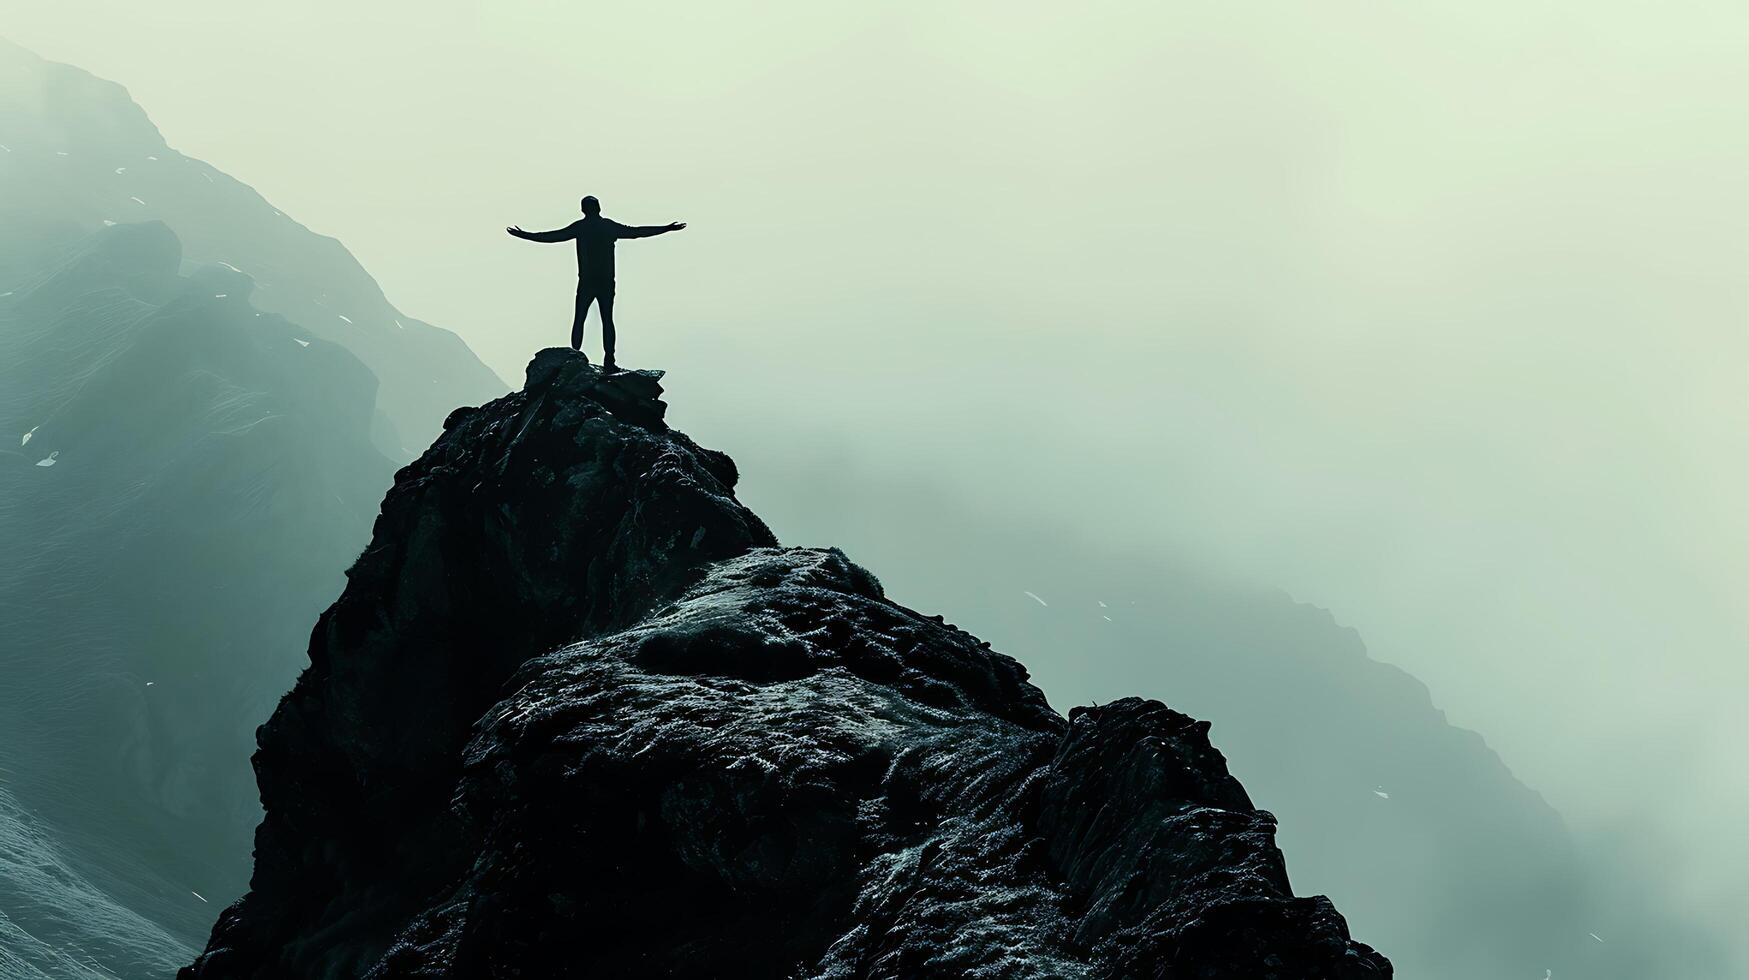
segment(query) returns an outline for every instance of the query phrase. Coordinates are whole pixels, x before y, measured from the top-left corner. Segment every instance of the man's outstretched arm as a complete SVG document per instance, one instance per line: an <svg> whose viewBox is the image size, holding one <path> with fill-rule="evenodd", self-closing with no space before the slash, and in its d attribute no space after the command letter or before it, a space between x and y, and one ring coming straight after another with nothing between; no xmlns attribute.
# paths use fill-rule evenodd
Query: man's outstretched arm
<svg viewBox="0 0 1749 980"><path fill-rule="evenodd" d="M523 230L520 226L511 226L506 229L509 234L515 237L536 242L553 243L571 240L576 237L574 225L550 231L538 232L531 232Z"/></svg>
<svg viewBox="0 0 1749 980"><path fill-rule="evenodd" d="M685 222L673 222L663 226L628 226L620 225L617 231L616 237L626 239L651 237L674 231L683 230L686 226Z"/></svg>

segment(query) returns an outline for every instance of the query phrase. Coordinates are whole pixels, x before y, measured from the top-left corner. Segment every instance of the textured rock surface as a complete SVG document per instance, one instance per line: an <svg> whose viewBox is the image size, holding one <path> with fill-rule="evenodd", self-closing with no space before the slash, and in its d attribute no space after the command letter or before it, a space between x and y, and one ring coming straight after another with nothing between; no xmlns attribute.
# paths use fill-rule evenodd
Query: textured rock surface
<svg viewBox="0 0 1749 980"><path fill-rule="evenodd" d="M876 579L834 550L780 549L762 523L733 498L734 465L663 426L654 375L602 376L565 350L537 355L523 391L453 416L433 449L401 472L344 594L316 626L309 668L263 730L256 762L265 808L252 893L221 916L207 952L184 977L810 976L1371 978L1391 975L1386 960L1354 941L1326 900L1292 898L1268 814L1254 808L1199 724L1156 703L1131 699L1057 716L1018 664L962 631L886 600Z"/></svg>

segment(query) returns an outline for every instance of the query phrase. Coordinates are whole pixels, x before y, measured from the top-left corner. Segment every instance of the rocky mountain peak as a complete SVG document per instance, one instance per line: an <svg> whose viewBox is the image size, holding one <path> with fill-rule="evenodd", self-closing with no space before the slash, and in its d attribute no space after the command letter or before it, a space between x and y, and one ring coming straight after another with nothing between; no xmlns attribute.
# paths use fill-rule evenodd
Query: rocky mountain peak
<svg viewBox="0 0 1749 980"><path fill-rule="evenodd" d="M763 523L734 498L735 465L665 425L657 372L604 375L570 350L537 354L522 391L451 415L433 448L398 474L366 550L312 636L311 665L263 729L255 762L265 808L251 893L221 916L207 951L183 977L421 976L1381 978L1389 962L1357 941L1327 900L1292 896L1269 814L1255 809L1198 721L1138 698L1057 715L1020 664L960 629L887 600L877 579L834 549L781 548Z"/></svg>

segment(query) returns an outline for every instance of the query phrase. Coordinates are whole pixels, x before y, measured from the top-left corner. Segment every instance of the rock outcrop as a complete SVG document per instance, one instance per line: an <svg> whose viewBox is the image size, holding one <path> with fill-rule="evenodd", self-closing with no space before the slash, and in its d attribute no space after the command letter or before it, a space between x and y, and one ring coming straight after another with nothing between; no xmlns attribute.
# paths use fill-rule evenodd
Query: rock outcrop
<svg viewBox="0 0 1749 980"><path fill-rule="evenodd" d="M734 496L734 464L664 426L655 374L602 375L568 350L537 355L522 391L452 416L432 449L400 473L345 591L315 627L310 666L261 732L255 761L265 809L251 894L221 915L207 951L182 977L1162 977L1353 980L1391 976L1388 961L1355 940L1326 899L1293 897L1268 813L1256 809L1207 738L1207 724L1134 698L1058 716L1019 664L959 629L886 600L877 579L834 550L785 549Z"/></svg>

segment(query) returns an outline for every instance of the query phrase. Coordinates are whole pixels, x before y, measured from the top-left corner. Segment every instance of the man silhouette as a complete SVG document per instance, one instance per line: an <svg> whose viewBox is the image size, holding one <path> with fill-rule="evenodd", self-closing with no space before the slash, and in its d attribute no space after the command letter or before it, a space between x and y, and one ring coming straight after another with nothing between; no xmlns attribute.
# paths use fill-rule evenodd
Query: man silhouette
<svg viewBox="0 0 1749 980"><path fill-rule="evenodd" d="M673 222L664 226L627 226L601 216L600 202L593 196L584 196L580 203L584 218L560 229L543 232L528 232L517 226L506 228L510 235L530 241L552 243L575 240L578 266L578 283L571 337L571 347L580 352L585 318L592 302L599 302L604 346L604 369L616 371L613 308L615 288L614 265L614 245L617 240L650 237L686 228L684 222Z"/></svg>

